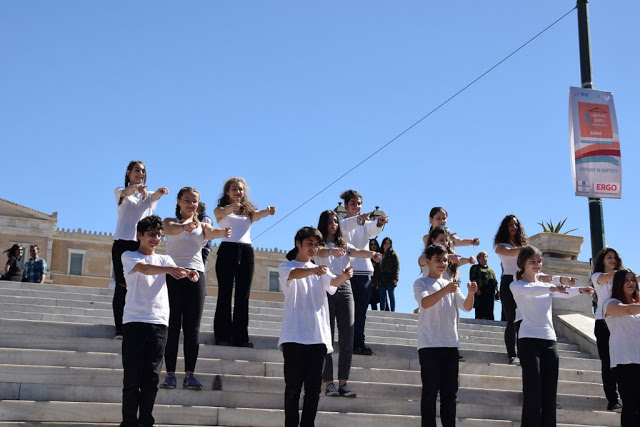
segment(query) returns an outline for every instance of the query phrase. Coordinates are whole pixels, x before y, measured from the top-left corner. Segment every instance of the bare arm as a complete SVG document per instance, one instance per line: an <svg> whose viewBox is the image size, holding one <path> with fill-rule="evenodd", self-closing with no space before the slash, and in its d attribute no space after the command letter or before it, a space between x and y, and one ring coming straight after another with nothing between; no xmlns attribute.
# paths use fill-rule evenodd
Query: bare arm
<svg viewBox="0 0 640 427"><path fill-rule="evenodd" d="M495 249L495 252L500 255L507 256L518 256L519 253L521 248L519 247L512 248L508 248L502 245L497 245Z"/></svg>
<svg viewBox="0 0 640 427"><path fill-rule="evenodd" d="M8 261L5 265L4 269L4 273L2 274L7 275L10 269L10 264Z"/></svg>
<svg viewBox="0 0 640 427"><path fill-rule="evenodd" d="M268 206L265 209L258 211L253 214L251 218L253 223L260 220L270 215L275 215L276 210L275 206Z"/></svg>
<svg viewBox="0 0 640 427"><path fill-rule="evenodd" d="M605 316L613 315L617 316L634 315L640 314L640 303L625 304L617 301L611 301L605 308Z"/></svg>
<svg viewBox="0 0 640 427"><path fill-rule="evenodd" d="M196 228L196 224L193 222L186 223L182 223L178 222L175 218L165 218L163 222L164 231L165 235L176 235L184 231L190 233Z"/></svg>
<svg viewBox="0 0 640 427"><path fill-rule="evenodd" d="M609 281L612 281L614 276L616 272L616 270L613 271L608 273L602 273L598 276L597 281L598 284L603 284Z"/></svg>
<svg viewBox="0 0 640 427"><path fill-rule="evenodd" d="M464 310L468 312L473 308L475 295L478 289L476 282L471 282L467 284L468 294L463 304Z"/></svg>
<svg viewBox="0 0 640 427"><path fill-rule="evenodd" d="M223 207L216 207L214 210L214 215L218 223L221 219L226 216L232 213L236 210L239 210L242 206L242 204L238 202L235 202L230 204Z"/></svg>
<svg viewBox="0 0 640 427"><path fill-rule="evenodd" d="M155 202L160 199L163 195L167 195L169 192L168 188L164 187L161 187L157 189L157 191L152 194L151 198L152 202Z"/></svg>
<svg viewBox="0 0 640 427"><path fill-rule="evenodd" d="M335 277L331 280L330 285L336 287L340 287L345 281L350 279L353 275L353 267L349 266L339 275Z"/></svg>
<svg viewBox="0 0 640 427"><path fill-rule="evenodd" d="M120 205L124 199L124 198L134 194L137 192L139 192L144 195L146 195L146 185L142 184L132 184L123 189L120 193L120 197L118 203L118 205Z"/></svg>
<svg viewBox="0 0 640 427"><path fill-rule="evenodd" d="M460 238L455 235L455 233L451 233L451 239L453 243L454 246L476 246L480 244L479 238L466 239Z"/></svg>
<svg viewBox="0 0 640 427"><path fill-rule="evenodd" d="M232 231L231 227L221 228L214 228L211 224L201 223L203 227L204 236L205 240L210 240L216 238L230 237Z"/></svg>
<svg viewBox="0 0 640 427"><path fill-rule="evenodd" d="M46 277L46 273L43 273L40 281L41 284L44 283Z"/></svg>

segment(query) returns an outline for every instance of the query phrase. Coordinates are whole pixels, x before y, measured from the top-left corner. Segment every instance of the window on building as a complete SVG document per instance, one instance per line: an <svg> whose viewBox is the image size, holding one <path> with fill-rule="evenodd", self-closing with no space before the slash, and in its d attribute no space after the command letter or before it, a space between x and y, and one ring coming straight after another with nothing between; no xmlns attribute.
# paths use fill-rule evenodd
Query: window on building
<svg viewBox="0 0 640 427"><path fill-rule="evenodd" d="M279 277L278 271L269 271L269 291L274 292L280 292L280 288Z"/></svg>
<svg viewBox="0 0 640 427"><path fill-rule="evenodd" d="M68 274L73 275L83 275L83 267L85 252L85 250L81 250L69 249L68 252Z"/></svg>

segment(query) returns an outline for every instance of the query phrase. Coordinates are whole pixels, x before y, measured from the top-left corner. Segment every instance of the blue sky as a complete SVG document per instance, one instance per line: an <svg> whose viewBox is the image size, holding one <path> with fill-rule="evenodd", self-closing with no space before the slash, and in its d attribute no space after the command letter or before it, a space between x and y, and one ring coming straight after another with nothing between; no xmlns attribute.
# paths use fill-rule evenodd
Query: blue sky
<svg viewBox="0 0 640 427"><path fill-rule="evenodd" d="M59 212L59 227L113 232L117 218L112 189L122 184L125 167L132 158L147 162L149 187L168 186L172 194L159 201L158 215L171 216L177 190L184 185L196 186L209 206L214 206L226 177L237 175L247 178L254 202L260 206L277 205L278 214L253 225L254 238L573 7L572 1L543 0L535 3L498 0L489 2L357 1L347 2L115 1L1 1L0 5L0 124L5 178L0 197L49 213ZM290 249L297 228L316 224L320 211L336 206L340 192L353 187L362 193L366 210L379 205L391 219L382 236L391 236L401 261L401 276L397 294L398 311L411 311L416 305L411 291L430 207L440 205L449 209L449 226L462 237L479 237L496 272L501 269L490 244L500 221L507 213L516 213L530 236L541 230L537 221L568 218L567 225L585 238L581 260L589 260L590 250L587 200L573 196L568 145L568 87L580 85L576 11L434 114L255 241L254 246ZM638 2L590 1L594 87L615 93L623 159L623 199L604 201L606 243L621 251L626 265L640 270L640 256L636 247L639 173L631 161L638 158L638 56L632 53L640 38ZM461 248L461 255L476 254L478 249Z"/></svg>

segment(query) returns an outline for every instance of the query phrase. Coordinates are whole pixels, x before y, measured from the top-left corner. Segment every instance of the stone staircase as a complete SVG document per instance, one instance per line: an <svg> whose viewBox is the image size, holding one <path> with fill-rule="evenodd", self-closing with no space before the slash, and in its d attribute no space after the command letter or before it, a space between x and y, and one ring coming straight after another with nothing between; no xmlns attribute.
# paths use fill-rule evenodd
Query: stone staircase
<svg viewBox="0 0 640 427"><path fill-rule="evenodd" d="M116 425L120 422L122 375L120 351L121 341L112 340L111 290L70 286L25 284L1 281L0 289L0 426L61 426ZM212 326L216 300L208 296L202 324L200 353L196 373L205 388L199 392L179 389L159 391L154 412L158 425L270 426L283 426L283 357L276 347L282 315L282 303L252 301L250 309L250 333L255 349L213 346ZM412 314L369 311L366 331L367 341L376 353L372 356L354 355L350 386L359 394L356 399L321 396L316 425L382 426L392 423L395 427L420 425L420 395L421 385L415 340L418 316ZM519 426L521 411L521 370L506 363L500 323L462 319L460 324L461 352L467 361L460 363L460 385L457 410L458 426L467 427ZM619 414L607 412L600 381L599 362L580 352L576 345L560 338L558 347L561 359L557 417L560 426L619 426ZM217 375L223 390L213 390ZM183 371L183 360L179 357L177 371Z"/></svg>

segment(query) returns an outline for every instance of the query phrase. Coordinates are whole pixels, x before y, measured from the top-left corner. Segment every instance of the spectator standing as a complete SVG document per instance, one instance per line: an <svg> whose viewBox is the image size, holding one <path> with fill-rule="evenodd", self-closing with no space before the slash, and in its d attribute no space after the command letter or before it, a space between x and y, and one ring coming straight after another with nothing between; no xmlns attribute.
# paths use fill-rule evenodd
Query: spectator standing
<svg viewBox="0 0 640 427"><path fill-rule="evenodd" d="M378 286L380 277L380 263L372 259L371 261L374 271L371 280L371 284L372 288L370 300L371 310L377 311L380 298L378 290ZM380 252L380 246L376 238L369 240L369 250L376 252Z"/></svg>
<svg viewBox="0 0 640 427"><path fill-rule="evenodd" d="M494 320L494 303L496 294L498 291L498 282L495 273L492 268L488 266L488 256L487 252L481 251L477 256L478 264L472 265L470 269L470 280L477 283L478 287L474 301L475 315L476 319Z"/></svg>
<svg viewBox="0 0 640 427"><path fill-rule="evenodd" d="M15 244L9 249L4 251L8 256L7 262L4 267L2 279L9 281L15 281L19 282L22 281L23 271L19 264L19 260L20 261L24 253L24 249L20 244Z"/></svg>
<svg viewBox="0 0 640 427"><path fill-rule="evenodd" d="M395 310L395 299L394 292L398 282L400 266L398 257L392 246L392 239L386 236L382 241L382 260L380 263L380 281L378 286L380 298L380 310L385 312L386 306L386 299L388 294L389 302L389 308L393 313Z"/></svg>
<svg viewBox="0 0 640 427"><path fill-rule="evenodd" d="M29 249L30 255L31 257L25 264L23 281L34 283L44 283L46 277L47 265L46 261L39 257L39 249L38 245L31 245Z"/></svg>

